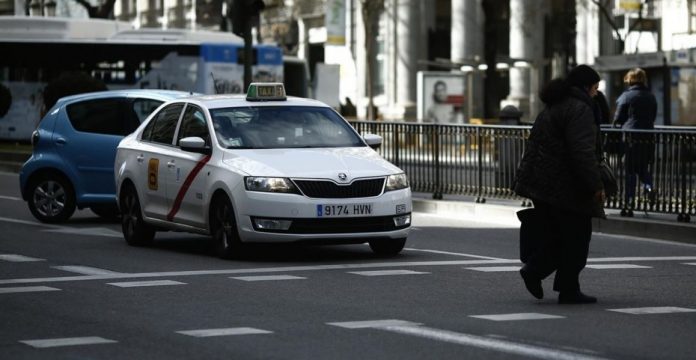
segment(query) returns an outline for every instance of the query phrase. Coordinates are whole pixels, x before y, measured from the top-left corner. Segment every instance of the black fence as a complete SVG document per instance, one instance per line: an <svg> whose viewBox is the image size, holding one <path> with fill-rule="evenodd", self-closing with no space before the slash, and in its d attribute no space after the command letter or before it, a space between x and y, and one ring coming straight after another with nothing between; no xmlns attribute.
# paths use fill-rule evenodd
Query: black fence
<svg viewBox="0 0 696 360"><path fill-rule="evenodd" d="M477 202L485 202L488 198L503 199L518 199L526 206L527 200L517 196L510 190L531 126L479 125L448 125L352 121L352 125L362 134L371 133L382 136L383 142L378 151L385 158L405 171L408 175L413 191L431 193L435 199L441 199L444 194L475 196ZM619 183L619 194L607 199L606 208L623 209L622 213L628 215L634 211L645 211L675 214L678 220L688 222L696 212L696 129L664 127L654 130L626 130L602 127L604 148L608 162L615 172ZM644 182L652 182L652 191L647 191Z"/></svg>

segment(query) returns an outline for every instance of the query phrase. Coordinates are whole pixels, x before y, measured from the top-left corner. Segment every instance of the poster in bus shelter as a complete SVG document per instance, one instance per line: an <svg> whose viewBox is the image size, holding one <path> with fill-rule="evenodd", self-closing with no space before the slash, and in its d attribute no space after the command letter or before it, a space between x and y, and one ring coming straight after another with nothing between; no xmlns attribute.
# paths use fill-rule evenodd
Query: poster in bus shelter
<svg viewBox="0 0 696 360"><path fill-rule="evenodd" d="M465 122L466 75L462 73L440 72L430 71L432 72L418 72L417 94L417 110L419 122L443 124L461 124Z"/></svg>

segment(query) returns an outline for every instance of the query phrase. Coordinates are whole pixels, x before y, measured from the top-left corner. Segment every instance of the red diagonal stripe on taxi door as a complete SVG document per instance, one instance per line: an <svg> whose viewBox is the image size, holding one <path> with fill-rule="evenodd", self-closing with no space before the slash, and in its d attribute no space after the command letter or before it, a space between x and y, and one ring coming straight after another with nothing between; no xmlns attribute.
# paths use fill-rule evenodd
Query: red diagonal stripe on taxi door
<svg viewBox="0 0 696 360"><path fill-rule="evenodd" d="M172 221L174 217L180 208L181 203L189 188L191 184L197 175L203 167L210 159L212 155L207 155L200 160L188 175L178 193L171 209L167 216L167 221Z"/></svg>

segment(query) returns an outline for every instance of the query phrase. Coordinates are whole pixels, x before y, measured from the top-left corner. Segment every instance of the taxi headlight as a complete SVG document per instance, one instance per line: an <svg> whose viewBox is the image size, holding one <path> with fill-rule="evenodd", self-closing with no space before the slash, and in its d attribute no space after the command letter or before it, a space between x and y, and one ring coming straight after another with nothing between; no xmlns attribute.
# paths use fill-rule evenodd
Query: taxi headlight
<svg viewBox="0 0 696 360"><path fill-rule="evenodd" d="M245 188L249 191L266 192L289 193L299 193L294 184L287 178L265 177L245 177Z"/></svg>
<svg viewBox="0 0 696 360"><path fill-rule="evenodd" d="M400 174L397 174L388 176L386 184L385 191L390 191L403 189L409 187L408 177L403 173Z"/></svg>

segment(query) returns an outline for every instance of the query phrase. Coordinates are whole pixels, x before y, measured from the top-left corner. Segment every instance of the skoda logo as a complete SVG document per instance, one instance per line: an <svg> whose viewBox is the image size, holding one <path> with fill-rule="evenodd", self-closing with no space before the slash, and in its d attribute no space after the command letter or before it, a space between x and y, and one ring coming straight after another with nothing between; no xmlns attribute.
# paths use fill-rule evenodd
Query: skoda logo
<svg viewBox="0 0 696 360"><path fill-rule="evenodd" d="M338 176L339 180L344 181L348 180L347 179L347 175L344 173L339 173Z"/></svg>

